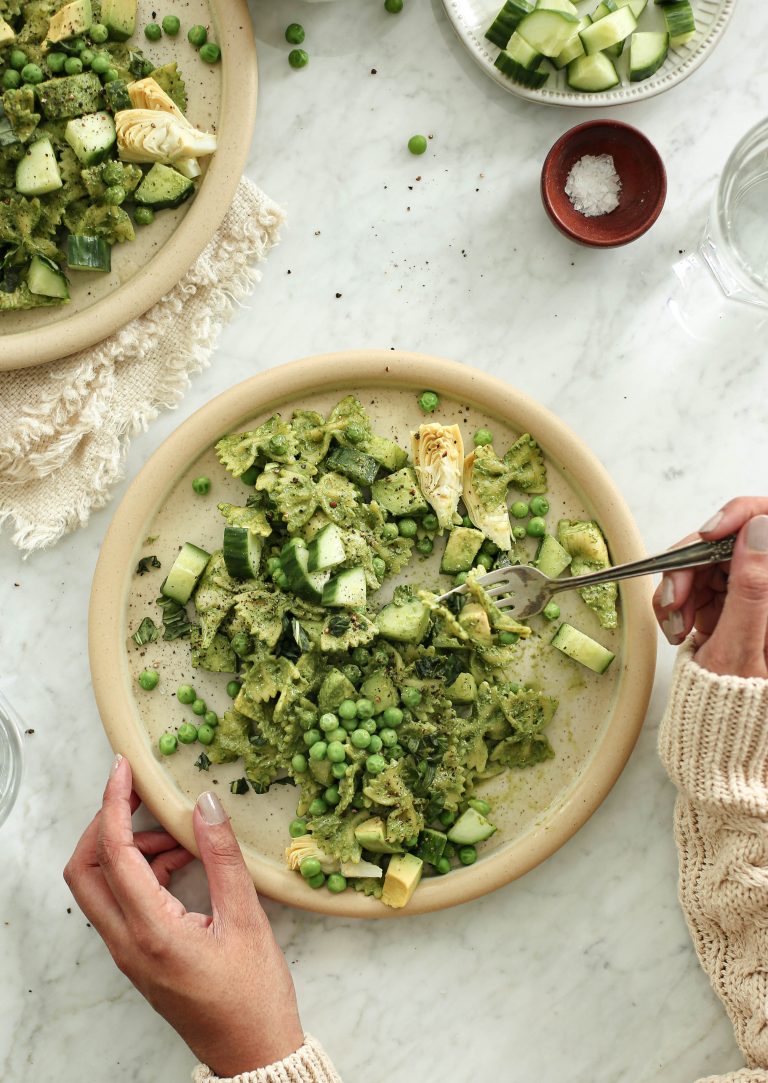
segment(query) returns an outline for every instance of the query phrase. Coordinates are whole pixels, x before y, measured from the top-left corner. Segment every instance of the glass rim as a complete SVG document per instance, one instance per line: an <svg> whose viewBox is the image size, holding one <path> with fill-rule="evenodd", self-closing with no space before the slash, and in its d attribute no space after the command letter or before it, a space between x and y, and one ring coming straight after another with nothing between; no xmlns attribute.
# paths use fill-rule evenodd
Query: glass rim
<svg viewBox="0 0 768 1083"><path fill-rule="evenodd" d="M23 770L23 750L21 721L0 688L0 741L6 745L9 753L8 764L9 769L0 776L0 828L9 816L18 796Z"/></svg>

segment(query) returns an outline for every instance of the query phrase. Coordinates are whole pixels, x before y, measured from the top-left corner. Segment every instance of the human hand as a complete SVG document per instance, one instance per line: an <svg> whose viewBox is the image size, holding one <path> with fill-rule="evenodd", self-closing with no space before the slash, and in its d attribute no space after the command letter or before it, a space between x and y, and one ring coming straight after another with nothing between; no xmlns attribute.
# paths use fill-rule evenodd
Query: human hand
<svg viewBox="0 0 768 1083"><path fill-rule="evenodd" d="M697 633L698 646L695 658L698 664L716 674L768 678L768 497L740 497L731 501L701 528L699 535L690 535L677 544L683 545L702 537L706 540L716 540L735 533L739 534L731 562L667 573L654 596L654 609L663 632L671 643L678 644L695 628Z"/></svg>
<svg viewBox="0 0 768 1083"><path fill-rule="evenodd" d="M64 871L64 877L82 911L103 938L116 964L161 1015L169 1022L199 1058L221 1076L233 1076L281 1060L304 1044L291 975L259 901L228 818L214 793L199 796L193 815L193 828L209 883L213 916L189 912L167 889L172 873L193 859L167 832L133 832L131 817L140 802L132 787L132 773L127 759L117 756L105 790L101 809L84 833Z"/></svg>

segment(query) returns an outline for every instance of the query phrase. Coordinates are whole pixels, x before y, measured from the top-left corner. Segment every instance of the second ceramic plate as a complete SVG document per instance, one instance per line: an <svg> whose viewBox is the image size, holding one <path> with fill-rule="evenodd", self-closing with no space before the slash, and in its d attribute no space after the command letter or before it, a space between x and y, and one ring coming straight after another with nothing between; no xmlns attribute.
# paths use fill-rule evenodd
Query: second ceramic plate
<svg viewBox="0 0 768 1083"><path fill-rule="evenodd" d="M629 83L626 72L626 58L620 57L617 65L623 83L608 92L587 93L571 90L567 85L564 71L556 72L553 68L546 85L539 89L530 89L515 83L497 69L494 62L500 50L483 36L502 5L501 0L443 0L448 15L459 37L474 59L494 81L510 92L528 100L550 105L589 107L616 105L649 97L662 93L683 80L702 64L720 38L735 8L735 0L692 0L698 31L689 44L678 50L671 50L666 62L654 76L639 83ZM650 1L639 22L639 30L663 29L663 19L659 9ZM580 15L588 14L595 6L596 0L585 3L576 1Z"/></svg>

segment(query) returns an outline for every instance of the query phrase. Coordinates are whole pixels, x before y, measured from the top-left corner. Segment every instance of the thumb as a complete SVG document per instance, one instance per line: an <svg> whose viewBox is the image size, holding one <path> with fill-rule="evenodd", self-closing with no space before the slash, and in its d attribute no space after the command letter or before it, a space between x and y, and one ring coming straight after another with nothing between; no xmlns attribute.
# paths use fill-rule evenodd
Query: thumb
<svg viewBox="0 0 768 1083"><path fill-rule="evenodd" d="M228 817L217 795L209 790L198 796L193 816L193 828L208 881L213 911L214 921L223 920L226 924L243 925L253 923L255 917L261 910L253 883Z"/></svg>
<svg viewBox="0 0 768 1083"><path fill-rule="evenodd" d="M768 632L768 515L759 515L749 520L740 532L731 562L727 594L722 613L712 635L699 653L701 663L714 672L744 677L768 677L766 661L766 640Z"/></svg>

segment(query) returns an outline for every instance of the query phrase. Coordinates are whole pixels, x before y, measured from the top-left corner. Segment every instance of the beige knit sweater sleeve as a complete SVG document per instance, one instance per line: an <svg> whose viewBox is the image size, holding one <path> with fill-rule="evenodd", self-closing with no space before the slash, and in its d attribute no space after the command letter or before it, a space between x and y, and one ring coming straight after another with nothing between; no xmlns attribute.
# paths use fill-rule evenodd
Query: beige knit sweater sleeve
<svg viewBox="0 0 768 1083"><path fill-rule="evenodd" d="M768 680L717 676L699 667L693 659L694 645L689 640L680 650L668 706L660 730L658 751L678 791L675 815L675 832L680 864L680 899L699 958L730 1018L748 1067L725 1077L710 1077L702 1083L768 1083Z"/></svg>
<svg viewBox="0 0 768 1083"><path fill-rule="evenodd" d="M281 1061L256 1070L225 1079L218 1077L206 1065L198 1065L193 1072L193 1083L341 1083L340 1078L319 1042L306 1034L304 1044L293 1054Z"/></svg>

